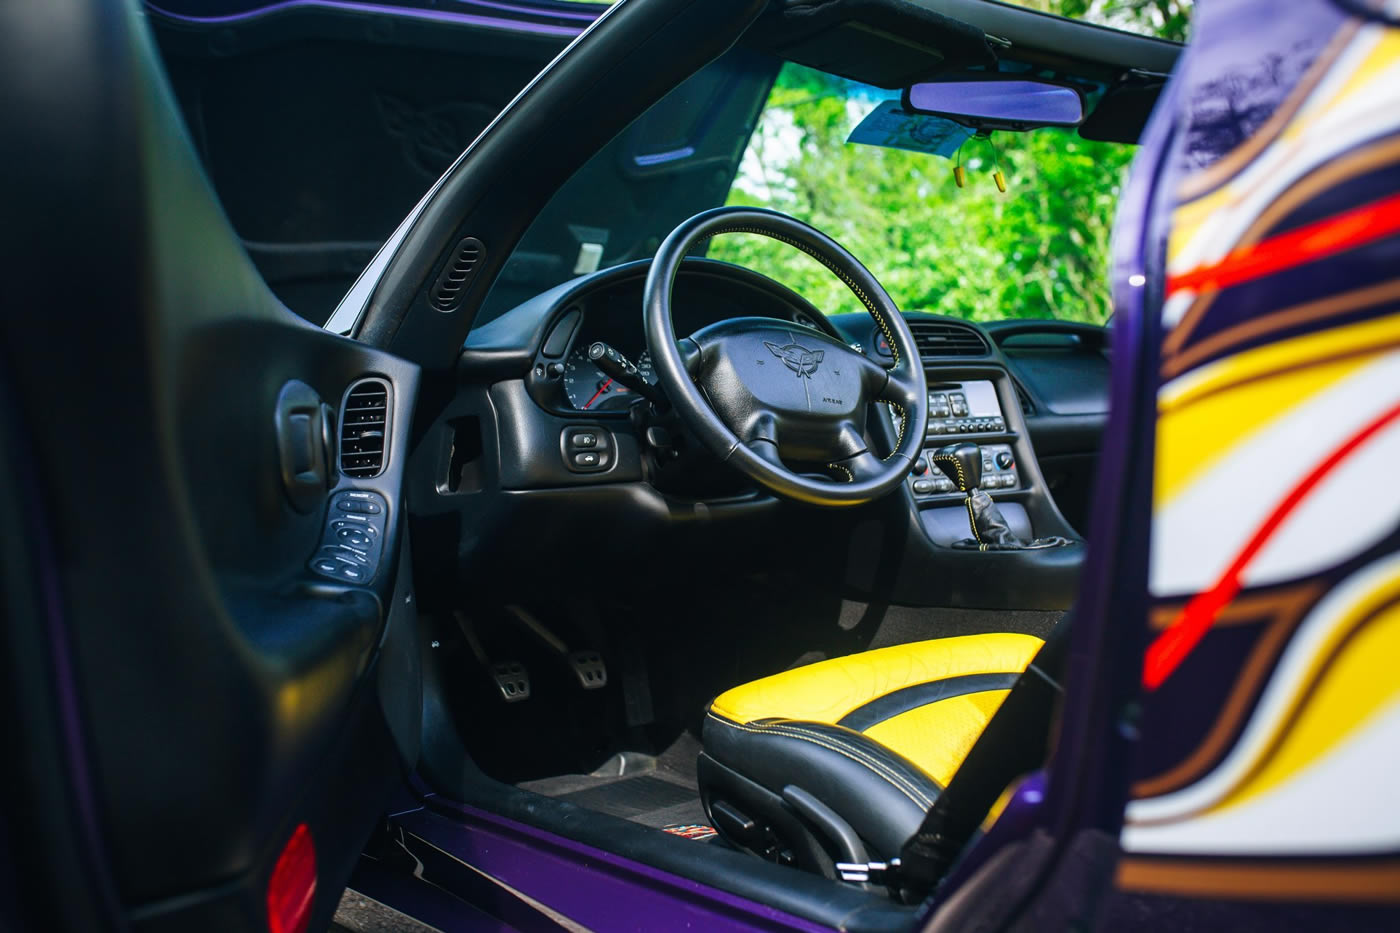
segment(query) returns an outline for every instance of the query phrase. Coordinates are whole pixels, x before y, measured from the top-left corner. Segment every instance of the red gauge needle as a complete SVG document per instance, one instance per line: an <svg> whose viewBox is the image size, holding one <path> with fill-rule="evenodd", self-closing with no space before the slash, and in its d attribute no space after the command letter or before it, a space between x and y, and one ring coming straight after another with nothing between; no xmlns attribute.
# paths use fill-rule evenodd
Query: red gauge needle
<svg viewBox="0 0 1400 933"><path fill-rule="evenodd" d="M609 377L597 390L594 394L582 408L587 409L611 386L613 379Z"/></svg>

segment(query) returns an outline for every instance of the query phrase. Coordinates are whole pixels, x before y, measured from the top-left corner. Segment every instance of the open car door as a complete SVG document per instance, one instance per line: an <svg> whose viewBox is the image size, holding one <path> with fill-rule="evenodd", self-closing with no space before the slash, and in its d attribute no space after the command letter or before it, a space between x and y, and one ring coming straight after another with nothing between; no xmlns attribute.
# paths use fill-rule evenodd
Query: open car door
<svg viewBox="0 0 1400 933"><path fill-rule="evenodd" d="M560 0L461 0L448 4L398 0L369 4L290 4L270 0L148 0L143 5L197 151L234 229L258 270L283 303L313 323L324 324L375 252L435 181L524 86L607 8L606 4ZM552 202L500 275L484 313L490 317L580 273L650 255L669 228L657 223L656 200L664 197L685 215L723 204L774 75L772 60L751 54L727 72L698 74L663 104L602 149L587 167L589 183Z"/></svg>
<svg viewBox="0 0 1400 933"><path fill-rule="evenodd" d="M3 670L8 748L6 842L18 876L16 929L199 930L324 928L402 766L415 760L421 692L400 485L419 370L411 364L308 325L274 298L241 246L207 183L136 4L111 0L55 0L0 9L0 75L10 123L25 132L4 135L6 294L0 388L0 576L5 602Z"/></svg>

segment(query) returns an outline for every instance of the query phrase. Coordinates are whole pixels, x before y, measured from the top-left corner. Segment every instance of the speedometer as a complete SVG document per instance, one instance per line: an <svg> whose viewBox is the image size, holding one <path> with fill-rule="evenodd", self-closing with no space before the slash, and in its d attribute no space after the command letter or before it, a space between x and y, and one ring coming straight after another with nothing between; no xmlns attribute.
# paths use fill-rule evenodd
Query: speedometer
<svg viewBox="0 0 1400 933"><path fill-rule="evenodd" d="M628 408L637 397L636 393L607 376L588 358L588 344L580 344L575 347L566 360L563 381L565 391L574 408L581 410L620 410ZM647 383L655 385L656 378L649 353L645 350L636 361L638 370Z"/></svg>

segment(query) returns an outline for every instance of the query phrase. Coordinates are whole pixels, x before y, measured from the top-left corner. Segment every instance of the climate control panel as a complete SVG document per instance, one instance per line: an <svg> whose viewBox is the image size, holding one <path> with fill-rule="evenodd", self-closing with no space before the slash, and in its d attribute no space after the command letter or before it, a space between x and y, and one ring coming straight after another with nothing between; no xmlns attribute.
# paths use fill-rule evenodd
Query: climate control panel
<svg viewBox="0 0 1400 933"><path fill-rule="evenodd" d="M1020 488L1020 479L1017 469L1014 451L1009 444L997 443L979 445L982 461L982 474L979 487L987 492ZM955 483L933 464L931 459L934 446L922 451L914 464L909 479L911 491L918 498L958 493Z"/></svg>

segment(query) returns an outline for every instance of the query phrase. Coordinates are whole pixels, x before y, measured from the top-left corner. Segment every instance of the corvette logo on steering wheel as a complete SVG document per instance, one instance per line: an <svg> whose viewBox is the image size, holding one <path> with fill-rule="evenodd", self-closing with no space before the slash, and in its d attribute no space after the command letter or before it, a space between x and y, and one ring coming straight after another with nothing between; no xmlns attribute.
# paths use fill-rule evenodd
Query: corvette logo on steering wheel
<svg viewBox="0 0 1400 933"><path fill-rule="evenodd" d="M817 370L824 358L824 350L809 350L795 343L782 346L764 340L765 345L773 355L781 359L788 368L796 373L799 378L810 378Z"/></svg>

